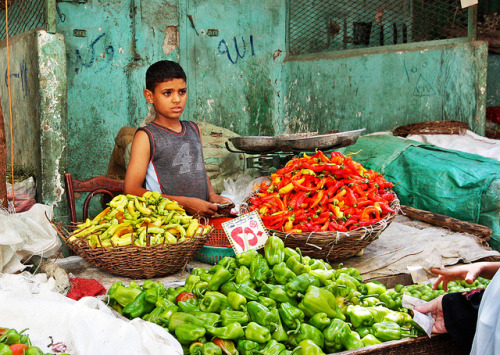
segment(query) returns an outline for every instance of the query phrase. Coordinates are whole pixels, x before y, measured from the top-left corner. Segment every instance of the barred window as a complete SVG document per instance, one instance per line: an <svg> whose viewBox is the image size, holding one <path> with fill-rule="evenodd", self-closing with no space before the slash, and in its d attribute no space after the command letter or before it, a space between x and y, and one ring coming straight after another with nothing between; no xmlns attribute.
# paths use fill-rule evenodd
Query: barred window
<svg viewBox="0 0 500 355"><path fill-rule="evenodd" d="M289 54L294 55L351 49L383 46L397 44L468 37L468 8L462 9L460 0L289 0L288 15L288 30Z"/></svg>
<svg viewBox="0 0 500 355"><path fill-rule="evenodd" d="M7 2L8 6L8 15L9 37L37 28L42 28L46 26L46 1L36 0L10 0ZM6 31L5 20L6 16L5 1L1 1L0 4L0 28L0 40L6 39Z"/></svg>

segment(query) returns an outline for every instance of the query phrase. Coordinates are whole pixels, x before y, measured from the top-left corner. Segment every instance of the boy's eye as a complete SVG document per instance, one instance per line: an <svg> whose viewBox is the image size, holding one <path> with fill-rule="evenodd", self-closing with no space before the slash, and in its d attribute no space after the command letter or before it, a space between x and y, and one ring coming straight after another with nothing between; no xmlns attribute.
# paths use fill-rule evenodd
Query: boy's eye
<svg viewBox="0 0 500 355"><path fill-rule="evenodd" d="M187 90L183 89L185 90L180 90L179 93L182 94L186 94Z"/></svg>

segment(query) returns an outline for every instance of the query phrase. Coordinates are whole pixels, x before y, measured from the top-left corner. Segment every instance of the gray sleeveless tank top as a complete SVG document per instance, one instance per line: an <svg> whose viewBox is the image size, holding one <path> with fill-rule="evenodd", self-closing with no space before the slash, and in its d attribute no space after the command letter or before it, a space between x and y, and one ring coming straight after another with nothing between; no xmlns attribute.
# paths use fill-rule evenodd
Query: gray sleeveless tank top
<svg viewBox="0 0 500 355"><path fill-rule="evenodd" d="M196 197L208 201L208 188L207 177L204 164L202 148L199 130L198 126L194 122L188 121L180 121L182 128L182 132L178 133L152 122L137 130L142 130L148 134L150 143L150 159L145 180L144 187L151 191L159 191L164 194L178 196Z"/></svg>

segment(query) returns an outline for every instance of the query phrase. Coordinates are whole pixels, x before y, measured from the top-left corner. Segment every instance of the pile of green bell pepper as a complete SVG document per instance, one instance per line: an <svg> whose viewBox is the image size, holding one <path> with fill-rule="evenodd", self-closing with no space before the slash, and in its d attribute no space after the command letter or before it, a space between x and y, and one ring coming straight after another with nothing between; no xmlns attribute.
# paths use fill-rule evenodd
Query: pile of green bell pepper
<svg viewBox="0 0 500 355"><path fill-rule="evenodd" d="M140 317L163 326L177 338L187 354L201 355L212 354L260 354L269 355L306 354L322 354L350 350L385 341L416 336L423 334L401 303L402 291L387 290L386 286L376 281L363 282L358 269L339 267L335 269L325 261L303 256L300 250L286 247L280 238L271 235L261 253L253 250L238 254L235 258L225 257L209 269L195 267L183 286L166 288L156 282L141 286L131 282L127 287L120 282L113 284L108 293L112 307L129 318Z"/></svg>

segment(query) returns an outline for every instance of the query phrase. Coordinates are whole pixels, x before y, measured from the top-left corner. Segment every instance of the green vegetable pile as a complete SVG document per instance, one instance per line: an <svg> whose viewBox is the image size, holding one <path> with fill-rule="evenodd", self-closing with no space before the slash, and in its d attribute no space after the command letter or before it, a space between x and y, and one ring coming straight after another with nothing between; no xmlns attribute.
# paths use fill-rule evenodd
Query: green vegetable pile
<svg viewBox="0 0 500 355"><path fill-rule="evenodd" d="M421 283L405 286L400 284L395 286L395 290L401 293L421 299L425 301L430 301L448 292L465 292L477 289L485 289L491 280L480 277L478 277L471 285L464 280L450 281L447 285L447 291L443 290L442 282L435 291L433 287L432 283Z"/></svg>
<svg viewBox="0 0 500 355"><path fill-rule="evenodd" d="M15 329L11 328L0 328L0 355L43 355L44 354L41 349L35 346L32 346L31 341L28 335L23 333L28 329L19 332ZM47 353L46 355L52 355L51 353Z"/></svg>
<svg viewBox="0 0 500 355"><path fill-rule="evenodd" d="M263 256L254 249L240 254L236 258L226 257L209 270L199 267L193 269L184 286L165 288L161 283L148 280L142 286L132 282L127 286L120 282L113 283L108 292L111 307L130 319L139 317L163 326L176 337L183 346L186 354L291 354L322 354L354 349L382 342L417 336L423 333L402 305L402 293L387 289L383 284L374 281L363 283L359 271L354 268L339 267L335 269L322 260L302 256L300 249L285 248L281 239L272 235L265 244Z"/></svg>

